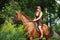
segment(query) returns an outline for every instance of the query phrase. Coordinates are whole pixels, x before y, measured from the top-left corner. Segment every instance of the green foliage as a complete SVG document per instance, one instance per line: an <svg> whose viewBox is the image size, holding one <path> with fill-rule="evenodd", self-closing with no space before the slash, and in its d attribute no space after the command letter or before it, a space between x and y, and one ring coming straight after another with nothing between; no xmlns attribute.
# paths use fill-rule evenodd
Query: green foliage
<svg viewBox="0 0 60 40"><path fill-rule="evenodd" d="M0 40L20 40L25 37L23 32L20 32L16 31L13 35L13 32L12 34L10 30L9 32L0 32ZM23 35L23 36L22 37L22 35Z"/></svg>
<svg viewBox="0 0 60 40"><path fill-rule="evenodd" d="M6 23L3 25L2 26L0 29L1 29L0 32L0 40L24 40L21 38L25 37L25 32L26 28L24 27L25 26L20 24L16 29L15 26L17 25L13 25L9 22L7 23ZM23 35L23 36L22 37L22 35Z"/></svg>
<svg viewBox="0 0 60 40"><path fill-rule="evenodd" d="M34 19L35 14L34 16L35 13L32 11L26 8L27 9L24 9L25 14L32 19Z"/></svg>
<svg viewBox="0 0 60 40"><path fill-rule="evenodd" d="M11 31L12 33L17 32L15 31L21 32L25 30L26 30L25 26L21 24L18 25L18 27L14 27L17 25L12 25L11 22L6 22L8 23L3 24L0 31L3 32L7 32Z"/></svg>
<svg viewBox="0 0 60 40"><path fill-rule="evenodd" d="M14 31L14 26L10 24L12 23L6 23L8 24L4 24L2 27L2 31L6 32L10 31Z"/></svg>
<svg viewBox="0 0 60 40"><path fill-rule="evenodd" d="M58 7L58 13L57 11L59 18L60 16L60 4Z"/></svg>
<svg viewBox="0 0 60 40"><path fill-rule="evenodd" d="M5 7L4 6L0 13L1 16L0 17L7 18L7 20L12 17L14 16L16 11L20 11L21 8L18 3L19 2L11 1L10 0L9 4L6 4Z"/></svg>
<svg viewBox="0 0 60 40"><path fill-rule="evenodd" d="M58 26L55 26L55 30L60 36L60 25L56 25Z"/></svg>

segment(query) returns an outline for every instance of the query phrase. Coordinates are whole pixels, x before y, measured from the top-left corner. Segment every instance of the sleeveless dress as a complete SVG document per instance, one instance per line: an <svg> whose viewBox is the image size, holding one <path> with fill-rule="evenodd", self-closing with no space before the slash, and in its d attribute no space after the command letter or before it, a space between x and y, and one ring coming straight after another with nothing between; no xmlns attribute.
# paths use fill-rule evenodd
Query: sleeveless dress
<svg viewBox="0 0 60 40"><path fill-rule="evenodd" d="M36 21L36 25L38 28L39 24L42 28L42 18ZM40 16L40 13L37 14L39 15L35 15L36 19Z"/></svg>

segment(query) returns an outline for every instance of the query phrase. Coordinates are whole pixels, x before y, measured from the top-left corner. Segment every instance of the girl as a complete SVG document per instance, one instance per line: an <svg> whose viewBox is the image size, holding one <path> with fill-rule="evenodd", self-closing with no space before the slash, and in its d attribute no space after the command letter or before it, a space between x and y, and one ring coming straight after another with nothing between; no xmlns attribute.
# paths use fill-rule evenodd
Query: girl
<svg viewBox="0 0 60 40"><path fill-rule="evenodd" d="M35 18L33 21L36 22L37 26L38 27L40 32L41 32L41 34L40 38L44 37L43 36L42 24L42 18L43 12L42 14L41 7L39 6L37 6Z"/></svg>

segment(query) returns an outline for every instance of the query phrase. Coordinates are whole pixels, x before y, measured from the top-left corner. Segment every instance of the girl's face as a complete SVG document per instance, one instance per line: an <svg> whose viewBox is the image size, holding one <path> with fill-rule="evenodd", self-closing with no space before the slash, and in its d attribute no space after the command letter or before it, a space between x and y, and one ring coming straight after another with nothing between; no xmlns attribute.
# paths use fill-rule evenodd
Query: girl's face
<svg viewBox="0 0 60 40"><path fill-rule="evenodd" d="M40 6L37 6L37 10L36 8L37 12L41 12L41 10Z"/></svg>
<svg viewBox="0 0 60 40"><path fill-rule="evenodd" d="M37 11L39 11L41 10L37 8Z"/></svg>
<svg viewBox="0 0 60 40"><path fill-rule="evenodd" d="M42 11L38 8L37 7L37 12L41 12Z"/></svg>

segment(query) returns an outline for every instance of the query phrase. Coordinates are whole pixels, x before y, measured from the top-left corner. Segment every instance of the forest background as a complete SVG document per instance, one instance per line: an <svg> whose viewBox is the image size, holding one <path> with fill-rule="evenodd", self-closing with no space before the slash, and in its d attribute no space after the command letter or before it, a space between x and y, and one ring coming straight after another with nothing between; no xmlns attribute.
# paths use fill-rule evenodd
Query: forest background
<svg viewBox="0 0 60 40"><path fill-rule="evenodd" d="M17 24L12 25L11 22L14 17L16 13L16 11L20 11L23 12L29 17L33 20L34 19L34 15L35 15L36 8L37 6L41 6L42 11L44 15L43 15L43 21L45 23L48 25L48 22L51 23L51 25L50 28L52 32L54 32L57 33L58 35L60 35L60 4L59 3L57 3L57 0L0 0L0 40L25 40L26 38L25 38L25 34L24 33L25 33L26 28L24 28L24 25L22 23L17 23ZM51 40L59 40L60 39L60 37L58 38L56 37L52 37ZM51 15L49 16L51 19L50 21L47 20L48 19L48 15ZM52 33L54 35L54 33ZM36 38L35 40L37 40ZM23 36L24 35L24 36Z"/></svg>

